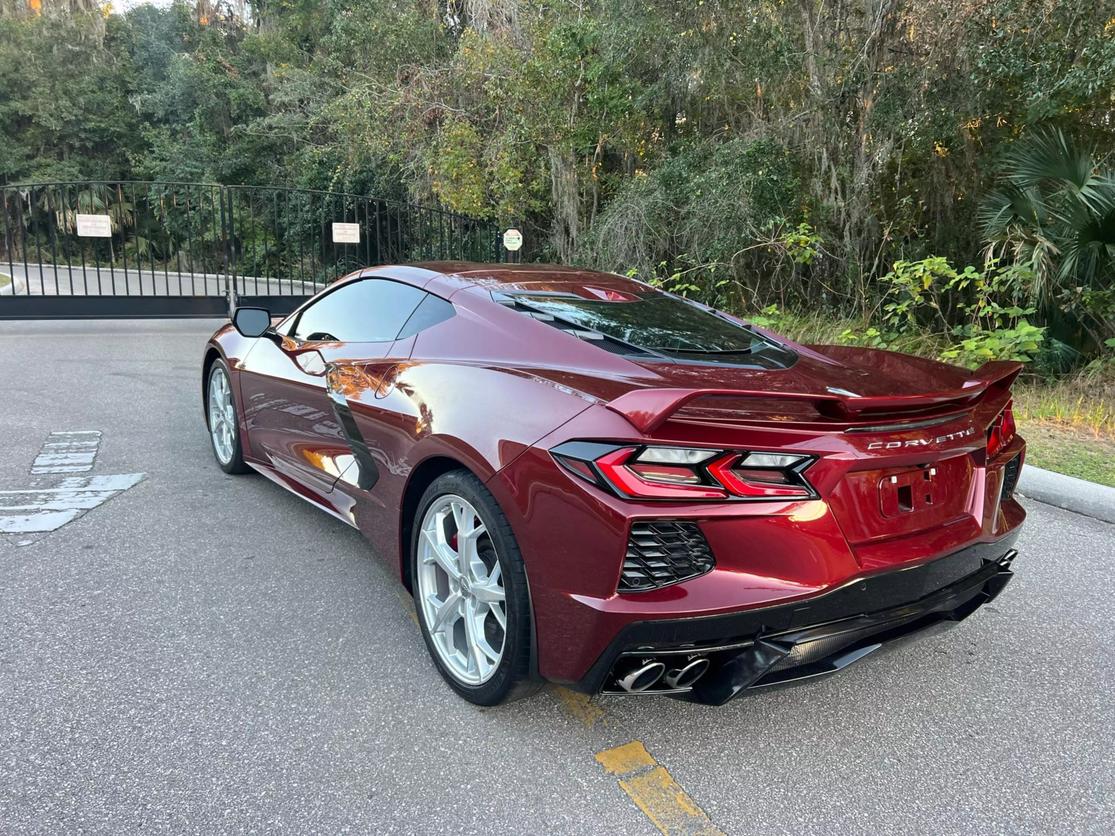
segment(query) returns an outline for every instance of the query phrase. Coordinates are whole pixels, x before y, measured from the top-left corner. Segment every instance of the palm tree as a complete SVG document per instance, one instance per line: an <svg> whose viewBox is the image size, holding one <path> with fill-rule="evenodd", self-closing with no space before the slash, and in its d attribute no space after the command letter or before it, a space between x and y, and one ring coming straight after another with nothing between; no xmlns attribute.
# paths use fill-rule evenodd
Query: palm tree
<svg viewBox="0 0 1115 836"><path fill-rule="evenodd" d="M1036 131L1015 143L1003 160L998 186L986 196L979 214L988 259L1012 256L1015 262L1027 264L1033 270L1035 302L1048 309L1071 288L1102 292L1111 288L1115 269L1115 177L1110 169L1104 169L1094 150L1079 146L1057 128ZM1112 324L1088 309L1074 312L1100 327L1093 337L1111 330Z"/></svg>

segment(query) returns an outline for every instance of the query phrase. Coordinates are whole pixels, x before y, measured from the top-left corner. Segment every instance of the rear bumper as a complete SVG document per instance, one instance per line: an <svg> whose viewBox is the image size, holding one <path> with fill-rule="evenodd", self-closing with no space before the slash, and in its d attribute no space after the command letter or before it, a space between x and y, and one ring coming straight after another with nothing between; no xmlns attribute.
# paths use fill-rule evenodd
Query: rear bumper
<svg viewBox="0 0 1115 836"><path fill-rule="evenodd" d="M710 663L708 670L692 687L672 689L660 684L640 693L661 694L704 704L721 705L747 690L782 685L834 673L868 655L905 638L955 624L998 595L1010 580L1017 531L996 542L978 544L929 562L856 580L828 593L805 600L718 616L634 622L623 628L577 686L586 692L626 693L616 682L624 673L650 661L662 661L668 669L682 667L689 659L706 658Z"/></svg>

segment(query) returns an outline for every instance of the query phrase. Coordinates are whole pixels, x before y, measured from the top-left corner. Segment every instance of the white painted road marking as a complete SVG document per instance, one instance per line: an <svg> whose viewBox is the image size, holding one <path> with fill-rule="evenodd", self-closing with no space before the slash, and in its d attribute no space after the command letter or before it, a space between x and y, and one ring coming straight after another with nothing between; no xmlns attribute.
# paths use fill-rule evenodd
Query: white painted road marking
<svg viewBox="0 0 1115 836"><path fill-rule="evenodd" d="M34 462L31 471L32 475L42 475L87 472L92 469L101 439L101 433L97 431L76 431L72 432L57 432L51 433Z"/></svg>
<svg viewBox="0 0 1115 836"><path fill-rule="evenodd" d="M70 477L58 488L47 489L35 488L17 491L0 491L0 533L40 533L53 531L137 484L143 479L145 474L134 473L107 476Z"/></svg>
<svg viewBox="0 0 1115 836"><path fill-rule="evenodd" d="M0 490L0 534L42 534L54 531L137 484L145 477L143 473L93 476L67 476L48 488L42 479L33 478L29 487L19 490ZM94 466L101 438L100 431L52 432L31 467L31 477L88 472ZM34 539L18 541L16 545L29 545Z"/></svg>

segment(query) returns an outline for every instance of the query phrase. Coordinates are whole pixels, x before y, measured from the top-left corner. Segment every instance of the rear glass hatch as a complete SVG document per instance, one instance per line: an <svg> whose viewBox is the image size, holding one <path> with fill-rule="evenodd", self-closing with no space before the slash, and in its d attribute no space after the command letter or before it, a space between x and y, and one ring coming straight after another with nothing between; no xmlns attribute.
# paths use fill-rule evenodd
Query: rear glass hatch
<svg viewBox="0 0 1115 836"><path fill-rule="evenodd" d="M788 369L797 359L795 352L760 333L715 311L678 297L655 291L642 294L585 288L585 295L569 292L522 292L494 294L495 300L581 339L593 342L613 353L638 356L645 360L732 366L765 369Z"/></svg>

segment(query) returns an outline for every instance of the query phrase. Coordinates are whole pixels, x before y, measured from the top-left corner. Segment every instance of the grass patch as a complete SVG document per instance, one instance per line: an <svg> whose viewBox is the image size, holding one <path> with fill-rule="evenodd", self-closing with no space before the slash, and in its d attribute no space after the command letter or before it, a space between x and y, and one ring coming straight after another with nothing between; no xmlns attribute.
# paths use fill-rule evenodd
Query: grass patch
<svg viewBox="0 0 1115 836"><path fill-rule="evenodd" d="M1020 423L1044 425L1076 431L1081 434L1115 439L1115 366L1080 373L1056 380L1023 379L1015 387L1016 416Z"/></svg>
<svg viewBox="0 0 1115 836"><path fill-rule="evenodd" d="M1024 380L1015 386L1015 412L1020 431L1028 443L1027 462L1038 467L1115 487L1115 366L1110 362L1058 380Z"/></svg>
<svg viewBox="0 0 1115 836"><path fill-rule="evenodd" d="M12 284L12 278L6 274L0 273L0 291L5 289Z"/></svg>
<svg viewBox="0 0 1115 836"><path fill-rule="evenodd" d="M1027 443L1027 464L1105 485L1115 487L1115 438L1099 437L1068 428L1051 425L1023 425L1019 428Z"/></svg>

